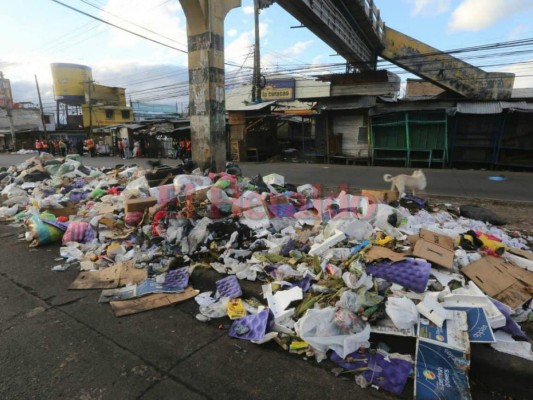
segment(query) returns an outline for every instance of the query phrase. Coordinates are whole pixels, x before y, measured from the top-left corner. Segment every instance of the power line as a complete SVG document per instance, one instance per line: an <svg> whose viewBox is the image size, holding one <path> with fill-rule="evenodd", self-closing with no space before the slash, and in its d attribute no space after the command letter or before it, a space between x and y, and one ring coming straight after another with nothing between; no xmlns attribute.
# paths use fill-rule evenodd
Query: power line
<svg viewBox="0 0 533 400"><path fill-rule="evenodd" d="M129 33L147 40L152 42L166 47L180 52L185 54L189 53L185 50L169 45L148 37L125 28L119 26L115 24L100 18L85 12L81 10L61 2L58 0L51 0L51 1L70 9L76 12L91 18L108 25Z"/></svg>
<svg viewBox="0 0 533 400"><path fill-rule="evenodd" d="M108 14L122 21L135 26L144 30L171 41L177 44L184 46L186 44L184 44L166 36L159 33L141 25L131 21L125 19L100 7L96 5L95 5L88 0L78 0L80 1L107 14ZM164 4L166 3L163 3L156 7L156 8Z"/></svg>

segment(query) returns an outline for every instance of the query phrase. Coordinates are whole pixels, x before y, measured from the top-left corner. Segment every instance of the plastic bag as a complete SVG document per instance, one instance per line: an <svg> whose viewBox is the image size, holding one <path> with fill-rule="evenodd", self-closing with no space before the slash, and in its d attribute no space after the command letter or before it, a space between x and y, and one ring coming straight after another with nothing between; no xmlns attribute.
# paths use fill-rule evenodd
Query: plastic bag
<svg viewBox="0 0 533 400"><path fill-rule="evenodd" d="M197 249L198 245L204 241L208 233L207 230L208 225L213 221L205 216L203 219L198 222L196 226L192 229L188 236L189 254L193 253Z"/></svg>
<svg viewBox="0 0 533 400"><path fill-rule="evenodd" d="M48 221L48 224L44 221L36 214L32 214L26 222L29 231L26 237L32 239L29 247L35 247L59 241L61 240L64 231L59 227L57 227L62 225L57 226L50 224L54 221Z"/></svg>
<svg viewBox="0 0 533 400"><path fill-rule="evenodd" d="M376 208L376 212L374 216L369 221L373 226L378 228L386 233L386 234L396 238L403 236L403 234L399 231L398 227L401 223L404 217L398 210L388 205L384 204L378 204Z"/></svg>
<svg viewBox="0 0 533 400"><path fill-rule="evenodd" d="M295 325L295 329L298 335L315 349L322 353L326 353L328 349L332 349L343 358L362 347L365 348L371 347L368 341L370 337L370 327L367 323L359 333L349 333L343 332L335 322L336 309L332 307L328 307L323 309L310 309Z"/></svg>
<svg viewBox="0 0 533 400"><path fill-rule="evenodd" d="M418 323L418 311L413 301L405 297L397 298L399 297L388 297L386 305L386 312L393 322L395 326L399 329L409 329L413 326Z"/></svg>
<svg viewBox="0 0 533 400"><path fill-rule="evenodd" d="M93 229L88 222L73 222L69 224L67 229L63 237L63 244L70 242L78 242L85 243L90 241L95 238L95 233Z"/></svg>
<svg viewBox="0 0 533 400"><path fill-rule="evenodd" d="M142 176L142 177L136 179L128 183L128 184L125 189L125 190L130 191L135 191L137 190L142 192L149 193L150 188L147 180L146 177Z"/></svg>
<svg viewBox="0 0 533 400"><path fill-rule="evenodd" d="M207 177L202 176L186 175L177 175L173 181L174 186L177 196L185 196L192 195L196 190L200 188L205 187L212 185L212 181Z"/></svg>
<svg viewBox="0 0 533 400"><path fill-rule="evenodd" d="M0 207L0 217L11 217L15 215L18 211L18 207L20 207L16 204L15 204L10 207L4 206L6 207Z"/></svg>

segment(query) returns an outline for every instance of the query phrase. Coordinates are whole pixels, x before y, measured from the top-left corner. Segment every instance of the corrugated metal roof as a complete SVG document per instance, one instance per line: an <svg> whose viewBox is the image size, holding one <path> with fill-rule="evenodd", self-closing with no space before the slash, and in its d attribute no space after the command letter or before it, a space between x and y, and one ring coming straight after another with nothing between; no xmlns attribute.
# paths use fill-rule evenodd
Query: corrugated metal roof
<svg viewBox="0 0 533 400"><path fill-rule="evenodd" d="M467 114L500 114L503 110L502 106L500 102L458 102L456 108L458 113Z"/></svg>
<svg viewBox="0 0 533 400"><path fill-rule="evenodd" d="M528 111L533 111L533 103L529 103L525 101L518 101L514 102L504 101L498 102L457 102L456 112L464 114L497 114L501 113L505 109L510 109Z"/></svg>
<svg viewBox="0 0 533 400"><path fill-rule="evenodd" d="M264 102L253 104L237 106L233 106L232 108L227 108L226 111L255 111L260 110L266 107L273 105L277 101L267 101L265 102Z"/></svg>
<svg viewBox="0 0 533 400"><path fill-rule="evenodd" d="M318 102L314 108L320 110L347 110L367 108L373 107L376 103L376 96L363 96L355 99L326 99L318 101Z"/></svg>
<svg viewBox="0 0 533 400"><path fill-rule="evenodd" d="M533 102L527 103L529 102L524 101L514 102L503 102L502 100L501 105L502 103L502 108L506 109L525 110L529 110L533 111Z"/></svg>

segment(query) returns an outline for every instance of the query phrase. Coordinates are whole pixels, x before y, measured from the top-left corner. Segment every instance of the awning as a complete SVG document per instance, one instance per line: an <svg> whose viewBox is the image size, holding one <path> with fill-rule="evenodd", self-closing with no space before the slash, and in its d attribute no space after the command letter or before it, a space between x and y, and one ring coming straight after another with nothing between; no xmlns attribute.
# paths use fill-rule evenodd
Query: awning
<svg viewBox="0 0 533 400"><path fill-rule="evenodd" d="M318 101L314 108L321 111L349 110L359 109L363 109L373 107L376 103L376 96L363 96L355 99L326 99Z"/></svg>
<svg viewBox="0 0 533 400"><path fill-rule="evenodd" d="M276 103L276 101L265 101L267 102L263 102L252 104L246 104L248 105L243 104L242 106L238 106L231 108L227 108L226 111L257 111L272 105Z"/></svg>

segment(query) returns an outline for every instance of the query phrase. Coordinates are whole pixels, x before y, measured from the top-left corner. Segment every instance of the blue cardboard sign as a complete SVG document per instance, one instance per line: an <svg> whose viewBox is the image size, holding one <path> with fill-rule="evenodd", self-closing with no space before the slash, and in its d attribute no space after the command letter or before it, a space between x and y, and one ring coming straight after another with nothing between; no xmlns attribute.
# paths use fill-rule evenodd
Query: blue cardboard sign
<svg viewBox="0 0 533 400"><path fill-rule="evenodd" d="M415 370L415 400L471 400L470 390L468 376L469 361L465 352L422 340L418 340Z"/></svg>
<svg viewBox="0 0 533 400"><path fill-rule="evenodd" d="M450 318L444 321L441 328L432 322L424 318L420 318L418 326L418 335L419 339L439 345L462 351L467 351L469 347L467 319L467 314L462 311L449 311Z"/></svg>
<svg viewBox="0 0 533 400"><path fill-rule="evenodd" d="M170 286L166 286L163 284L159 284L154 279L149 278L137 285L136 296L139 297L149 294L156 293L179 293L184 292L184 288L180 287Z"/></svg>
<svg viewBox="0 0 533 400"><path fill-rule="evenodd" d="M477 307L446 307L446 309L453 310L465 311L467 314L468 331L470 342L477 343L493 343L496 341L491 327L485 312L483 308Z"/></svg>

